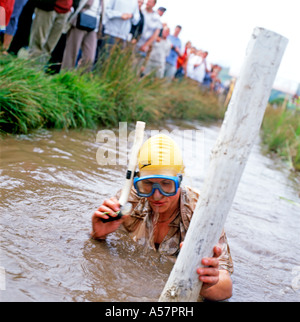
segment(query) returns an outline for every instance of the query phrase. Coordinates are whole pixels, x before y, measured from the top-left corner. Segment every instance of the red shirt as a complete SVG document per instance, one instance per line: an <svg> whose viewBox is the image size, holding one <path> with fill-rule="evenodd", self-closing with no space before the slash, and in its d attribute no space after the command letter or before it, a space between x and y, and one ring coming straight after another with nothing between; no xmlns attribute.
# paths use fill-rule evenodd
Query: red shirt
<svg viewBox="0 0 300 322"><path fill-rule="evenodd" d="M177 69L183 66L186 60L188 55L187 51L187 47L185 47L185 51L183 55L178 57L177 62Z"/></svg>
<svg viewBox="0 0 300 322"><path fill-rule="evenodd" d="M57 0L55 4L54 10L58 13L64 14L69 12L71 8L73 5L73 0Z"/></svg>
<svg viewBox="0 0 300 322"><path fill-rule="evenodd" d="M6 14L6 26L7 26L10 20L10 18L12 14L14 6L15 0L0 0L0 6L3 7L4 7Z"/></svg>

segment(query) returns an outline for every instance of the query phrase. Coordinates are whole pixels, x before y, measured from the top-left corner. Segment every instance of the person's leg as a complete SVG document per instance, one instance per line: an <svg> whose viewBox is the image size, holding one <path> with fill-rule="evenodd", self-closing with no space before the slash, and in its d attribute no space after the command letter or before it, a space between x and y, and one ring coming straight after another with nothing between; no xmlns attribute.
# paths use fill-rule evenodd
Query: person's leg
<svg viewBox="0 0 300 322"><path fill-rule="evenodd" d="M8 54L7 51L12 41L13 37L14 36L7 33L4 34L4 35L2 47L3 47L3 54Z"/></svg>
<svg viewBox="0 0 300 322"><path fill-rule="evenodd" d="M69 13L63 14L59 14L55 12L55 17L50 28L47 40L44 47L45 53L50 56L52 52L55 48L61 36L64 27L67 20L69 16Z"/></svg>
<svg viewBox="0 0 300 322"><path fill-rule="evenodd" d="M35 10L35 18L33 21L31 33L30 37L29 50L29 54L30 58L38 57L44 54L44 48L45 44L48 39L49 33L53 24L55 17L55 11L48 12L37 8Z"/></svg>
<svg viewBox="0 0 300 322"><path fill-rule="evenodd" d="M67 34L63 33L60 38L54 50L52 51L50 59L48 62L48 67L47 72L52 74L59 73L60 71L64 53L66 45Z"/></svg>
<svg viewBox="0 0 300 322"><path fill-rule="evenodd" d="M81 69L83 68L86 72L91 71L95 58L96 54L97 40L97 33L93 31L92 32L88 32L84 37L82 44L82 62L80 67Z"/></svg>
<svg viewBox="0 0 300 322"><path fill-rule="evenodd" d="M164 76L164 66L163 64L159 64L158 62L157 66L156 77L160 79L162 79Z"/></svg>
<svg viewBox="0 0 300 322"><path fill-rule="evenodd" d="M164 76L167 78L172 79L173 79L174 76L176 71L176 67L171 65L172 64L166 63Z"/></svg>
<svg viewBox="0 0 300 322"><path fill-rule="evenodd" d="M104 46L103 44L104 59L108 59L113 48L116 43L116 38L107 34L105 34L104 37Z"/></svg>
<svg viewBox="0 0 300 322"><path fill-rule="evenodd" d="M29 40L32 23L32 19L35 8L35 0L29 0L25 6L24 7L19 18L17 29L9 49L8 52L17 55L19 51L22 47L27 47L29 44Z"/></svg>
<svg viewBox="0 0 300 322"><path fill-rule="evenodd" d="M84 37L86 32L78 29L74 27L72 27L69 31L67 35L66 45L63 57L61 69L64 69L69 70L75 68L76 61L78 54L80 48Z"/></svg>
<svg viewBox="0 0 300 322"><path fill-rule="evenodd" d="M157 64L156 62L149 59L146 64L143 74L146 75L148 75L154 71L158 70L157 69Z"/></svg>

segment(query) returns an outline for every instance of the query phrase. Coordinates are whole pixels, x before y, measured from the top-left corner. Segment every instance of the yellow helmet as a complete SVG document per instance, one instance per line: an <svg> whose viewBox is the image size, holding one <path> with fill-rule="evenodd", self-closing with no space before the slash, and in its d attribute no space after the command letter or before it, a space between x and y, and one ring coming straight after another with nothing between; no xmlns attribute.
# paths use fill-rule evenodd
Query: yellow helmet
<svg viewBox="0 0 300 322"><path fill-rule="evenodd" d="M173 140L168 136L164 134L158 134L148 139L143 145L140 150L138 159L138 163L139 171L148 171L152 173L171 172L176 175L180 173L183 174L184 172L184 167L181 150L180 149L174 140Z"/></svg>

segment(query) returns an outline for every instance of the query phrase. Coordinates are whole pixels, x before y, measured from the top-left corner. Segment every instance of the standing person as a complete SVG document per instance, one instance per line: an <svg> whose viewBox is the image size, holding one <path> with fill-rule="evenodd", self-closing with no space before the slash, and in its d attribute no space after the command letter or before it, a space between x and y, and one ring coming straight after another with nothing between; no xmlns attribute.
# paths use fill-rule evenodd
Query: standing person
<svg viewBox="0 0 300 322"><path fill-rule="evenodd" d="M191 50L192 44L190 41L188 41L185 46L185 50L183 54L184 55L179 56L177 60L177 70L175 74L175 78L177 78L181 79L185 76L187 75L187 66Z"/></svg>
<svg viewBox="0 0 300 322"><path fill-rule="evenodd" d="M220 78L219 77L219 73L221 72L222 68L220 65L216 64L212 66L211 69L210 73L206 73L203 84L205 81L207 77L210 81L211 80L210 86L210 90L212 91L216 91L218 94L222 89L222 83Z"/></svg>
<svg viewBox="0 0 300 322"><path fill-rule="evenodd" d="M28 0L28 1L24 7L20 15L16 32L13 38L9 49L8 52L15 55L18 55L19 51L23 48L27 48L29 45L29 40L32 23L33 17L34 12L36 4L36 0Z"/></svg>
<svg viewBox="0 0 300 322"><path fill-rule="evenodd" d="M116 221L104 223L101 220L117 216L116 212L120 211L120 205L118 201L119 194L103 203L94 213L92 217L92 238L101 240L105 240L109 234L117 230L121 224L133 240L162 254L176 259L180 251L180 246L184 240L187 232L200 194L192 189L181 184L184 168L181 151L176 143L168 136L160 134L148 139L141 148L138 160L139 176L134 178L134 186L129 197L129 201L132 205L132 210L130 214ZM203 283L200 295L206 299L218 301L231 297L232 291L232 284L231 275L233 271L233 264L225 232L223 231L219 239L219 243L212 251L214 257L199 259L205 267L201 268L194 267L195 273Z"/></svg>
<svg viewBox="0 0 300 322"><path fill-rule="evenodd" d="M170 29L166 26L165 28L164 26L162 33L162 38L158 37L156 41L153 43L151 52L149 56L149 60L147 62L144 73L146 75L150 73L154 70L156 70L156 77L159 78L163 78L164 76L165 66L166 62L166 58L169 54L172 46L172 43L167 39L170 33Z"/></svg>
<svg viewBox="0 0 300 322"><path fill-rule="evenodd" d="M70 22L73 18L77 16L80 10L79 4L82 3L82 0L73 0L73 7L72 11L73 11L72 15L70 16L69 17L61 36L56 46L53 51L52 50L51 56L48 62L46 72L50 74L56 74L60 72L64 53L66 45L67 35L68 32L71 26ZM85 0L86 2L89 0Z"/></svg>
<svg viewBox="0 0 300 322"><path fill-rule="evenodd" d="M61 36L62 32L70 13L71 8L73 4L73 0L55 0L51 2L51 0L45 1L40 0L36 6L35 13L35 18L33 22L32 27L30 38L29 49L29 57L32 58L39 57L43 57L42 60L46 63L50 57L51 53L55 47Z"/></svg>
<svg viewBox="0 0 300 322"><path fill-rule="evenodd" d="M138 0L109 0L108 4L105 6L104 23L105 27L104 32L104 39L105 43L108 47L108 52L115 43L121 43L124 47L128 39L132 24L135 25L140 21L140 15L138 3Z"/></svg>
<svg viewBox="0 0 300 322"><path fill-rule="evenodd" d="M172 79L174 78L177 68L177 60L180 55L181 57L181 42L178 36L180 34L182 27L178 25L175 29L174 34L168 37L168 38L172 43L172 48L170 53L166 60L165 75L166 78Z"/></svg>
<svg viewBox="0 0 300 322"><path fill-rule="evenodd" d="M158 15L161 17L164 15L167 9L163 7L159 7L157 10ZM162 33L165 26L166 28L167 24L163 23L163 27L160 31L159 35L160 39L162 37Z"/></svg>
<svg viewBox="0 0 300 322"><path fill-rule="evenodd" d="M66 46L63 57L62 64L62 69L73 69L75 66L79 51L81 48L81 53L80 68L84 68L86 71L90 71L93 65L95 58L96 54L97 42L97 35L99 27L102 5L101 7L102 0L81 0L79 7L83 6L79 14L75 16L71 23L72 26L67 35ZM90 19L94 19L95 23L94 28L88 29L88 30L79 25L80 13L84 13L84 15L90 17Z"/></svg>
<svg viewBox="0 0 300 322"><path fill-rule="evenodd" d="M199 50L197 54L197 59L194 64L194 79L201 84L202 84L206 74L209 71L207 67L206 57L208 56L208 52L206 51Z"/></svg>
<svg viewBox="0 0 300 322"><path fill-rule="evenodd" d="M196 47L192 47L190 51L189 57L187 62L186 75L189 78L194 79L194 64L196 60L197 56L197 51Z"/></svg>
<svg viewBox="0 0 300 322"><path fill-rule="evenodd" d="M160 20L160 16L152 9L154 8L156 4L156 0L148 0L146 4L146 8L142 11L144 16L144 26L143 31L139 40L136 45L137 50L138 50L141 55L141 56L146 57L146 55L150 49L152 44L156 40L159 35L160 31L162 27L162 24Z"/></svg>
<svg viewBox="0 0 300 322"><path fill-rule="evenodd" d="M167 9L163 7L159 7L157 10L158 15L161 17L164 15Z"/></svg>
<svg viewBox="0 0 300 322"><path fill-rule="evenodd" d="M17 0L14 5L13 12L10 19L9 23L7 27L4 35L3 46L3 54L8 54L8 50L15 34L17 30L19 17L22 11L28 0Z"/></svg>

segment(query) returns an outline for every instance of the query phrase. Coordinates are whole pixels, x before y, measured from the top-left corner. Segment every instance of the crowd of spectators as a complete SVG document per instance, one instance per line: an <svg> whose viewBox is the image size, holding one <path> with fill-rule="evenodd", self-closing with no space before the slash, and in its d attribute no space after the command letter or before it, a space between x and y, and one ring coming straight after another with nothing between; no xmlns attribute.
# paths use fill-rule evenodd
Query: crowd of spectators
<svg viewBox="0 0 300 322"><path fill-rule="evenodd" d="M177 25L172 34L167 24L162 22L163 16L167 9L162 7L155 9L157 0L0 0L0 30L2 40L1 55L26 53L26 57L36 59L45 64L53 64L52 72L81 68L85 71L90 71L93 67L101 54L108 58L111 50L116 44L124 48L130 45L134 52L141 76L152 73L158 78L165 78L170 79L187 77L198 82L203 86L219 92L222 85L218 75L221 69L220 65L212 65L207 62L208 52L194 47L190 41L183 46L180 37L182 27Z"/></svg>

